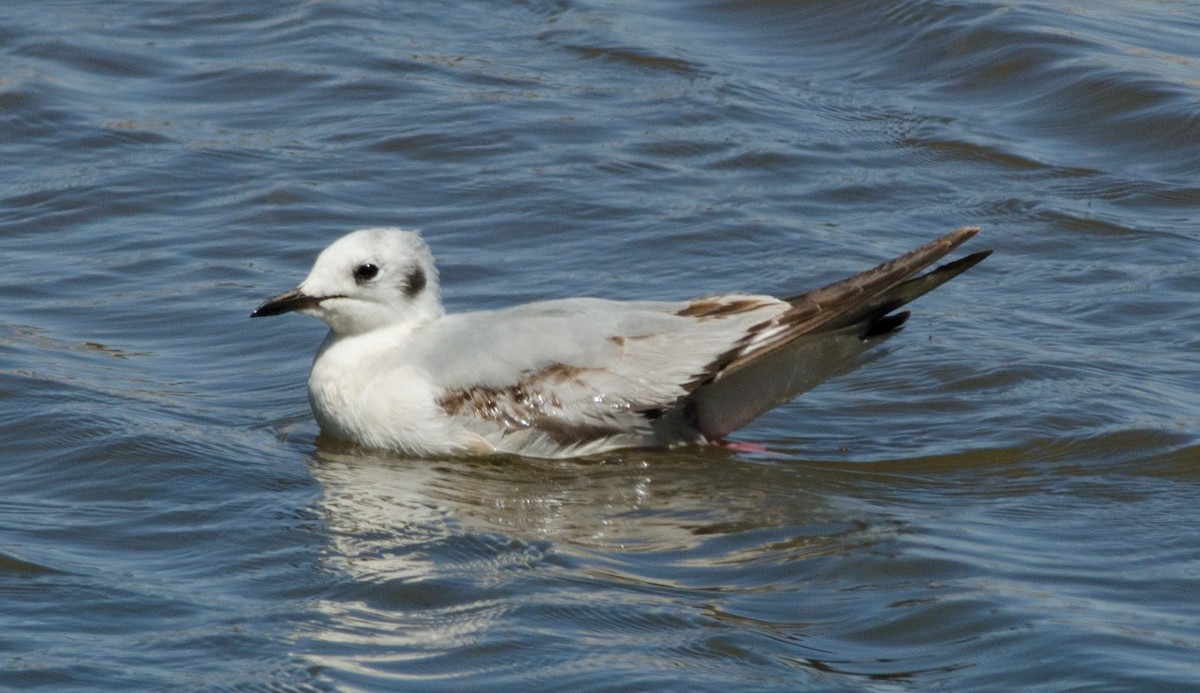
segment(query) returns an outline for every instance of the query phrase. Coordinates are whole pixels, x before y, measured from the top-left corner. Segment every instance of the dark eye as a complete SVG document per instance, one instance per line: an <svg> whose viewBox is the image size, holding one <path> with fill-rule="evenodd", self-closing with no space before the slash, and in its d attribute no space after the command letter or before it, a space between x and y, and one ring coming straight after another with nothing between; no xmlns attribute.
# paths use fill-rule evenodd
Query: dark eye
<svg viewBox="0 0 1200 693"><path fill-rule="evenodd" d="M374 278L378 275L379 269L375 264L368 263L357 266L353 273L356 282L361 283L372 280Z"/></svg>

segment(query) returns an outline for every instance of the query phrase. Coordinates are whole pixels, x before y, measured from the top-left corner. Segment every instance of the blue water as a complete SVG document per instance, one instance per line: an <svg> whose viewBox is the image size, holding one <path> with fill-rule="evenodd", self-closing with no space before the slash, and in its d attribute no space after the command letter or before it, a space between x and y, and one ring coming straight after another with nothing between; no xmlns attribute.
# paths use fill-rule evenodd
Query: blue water
<svg viewBox="0 0 1200 693"><path fill-rule="evenodd" d="M361 2L9 3L0 22L0 583L0 689L76 690L1149 691L1200 689L1200 508L1200 303L1200 3L1099 0L1090 3L905 1L363 3ZM320 249L346 231L375 224L421 228L437 254L450 310L481 309L551 297L684 298L725 290L791 294L855 272L962 224L984 228L968 249L995 248L989 260L917 304L910 325L872 362L759 419L739 436L768 446L766 454L691 449L580 461L403 459L318 440L303 386L323 326L298 317L248 321L260 300L297 284Z"/></svg>

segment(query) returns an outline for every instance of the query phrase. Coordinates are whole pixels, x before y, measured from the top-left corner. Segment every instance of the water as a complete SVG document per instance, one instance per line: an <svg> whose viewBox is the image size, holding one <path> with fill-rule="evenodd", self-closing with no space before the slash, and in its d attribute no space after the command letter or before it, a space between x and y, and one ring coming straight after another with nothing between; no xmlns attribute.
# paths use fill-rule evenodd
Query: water
<svg viewBox="0 0 1200 693"><path fill-rule="evenodd" d="M0 26L0 398L0 688L60 690L1199 690L1200 454L1197 221L1200 216L1200 6L1195 2L768 1L514 2L9 3ZM909 328L873 363L757 420L741 437L769 445L765 455L691 449L569 462L401 459L319 441L304 396L305 371L323 329L305 319L247 320L259 300L296 284L319 249L347 230L380 223L422 228L439 256L450 309L475 309L567 295L682 298L720 290L795 291L853 272L961 224L985 228L970 249L996 248L987 262L918 304Z"/></svg>

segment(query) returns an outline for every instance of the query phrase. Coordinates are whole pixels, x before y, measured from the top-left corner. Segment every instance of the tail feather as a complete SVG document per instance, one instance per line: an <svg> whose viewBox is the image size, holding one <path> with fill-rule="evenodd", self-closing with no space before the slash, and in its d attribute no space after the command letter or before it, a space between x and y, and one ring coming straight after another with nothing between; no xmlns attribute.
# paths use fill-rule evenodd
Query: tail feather
<svg viewBox="0 0 1200 693"><path fill-rule="evenodd" d="M698 388L689 396L693 426L708 439L721 438L759 415L857 364L856 357L900 328L910 313L893 311L940 286L986 258L991 251L978 252L940 266L920 276L912 276L941 259L978 232L978 228L964 227L860 274L787 300L793 307L779 319L787 328L772 342L731 361L714 379Z"/></svg>

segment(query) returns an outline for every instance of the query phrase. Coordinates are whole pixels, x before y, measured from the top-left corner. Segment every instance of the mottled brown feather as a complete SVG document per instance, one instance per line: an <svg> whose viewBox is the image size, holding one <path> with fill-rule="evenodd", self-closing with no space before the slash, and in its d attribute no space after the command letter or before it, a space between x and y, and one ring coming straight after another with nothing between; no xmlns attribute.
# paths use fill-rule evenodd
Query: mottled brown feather
<svg viewBox="0 0 1200 693"><path fill-rule="evenodd" d="M762 299L750 298L727 299L720 297L708 297L691 300L686 307L675 314L684 317L692 317L702 320L716 319L759 309L773 304Z"/></svg>
<svg viewBox="0 0 1200 693"><path fill-rule="evenodd" d="M596 440L624 433L624 429L597 423L568 424L562 415L563 404L546 384L580 383L580 378L588 369L562 364L553 364L544 368L527 372L514 384L502 387L480 387L449 390L438 399L438 404L448 415L458 415L491 421L500 425L509 432L534 428L559 445L569 445ZM551 392L548 397L542 392Z"/></svg>

